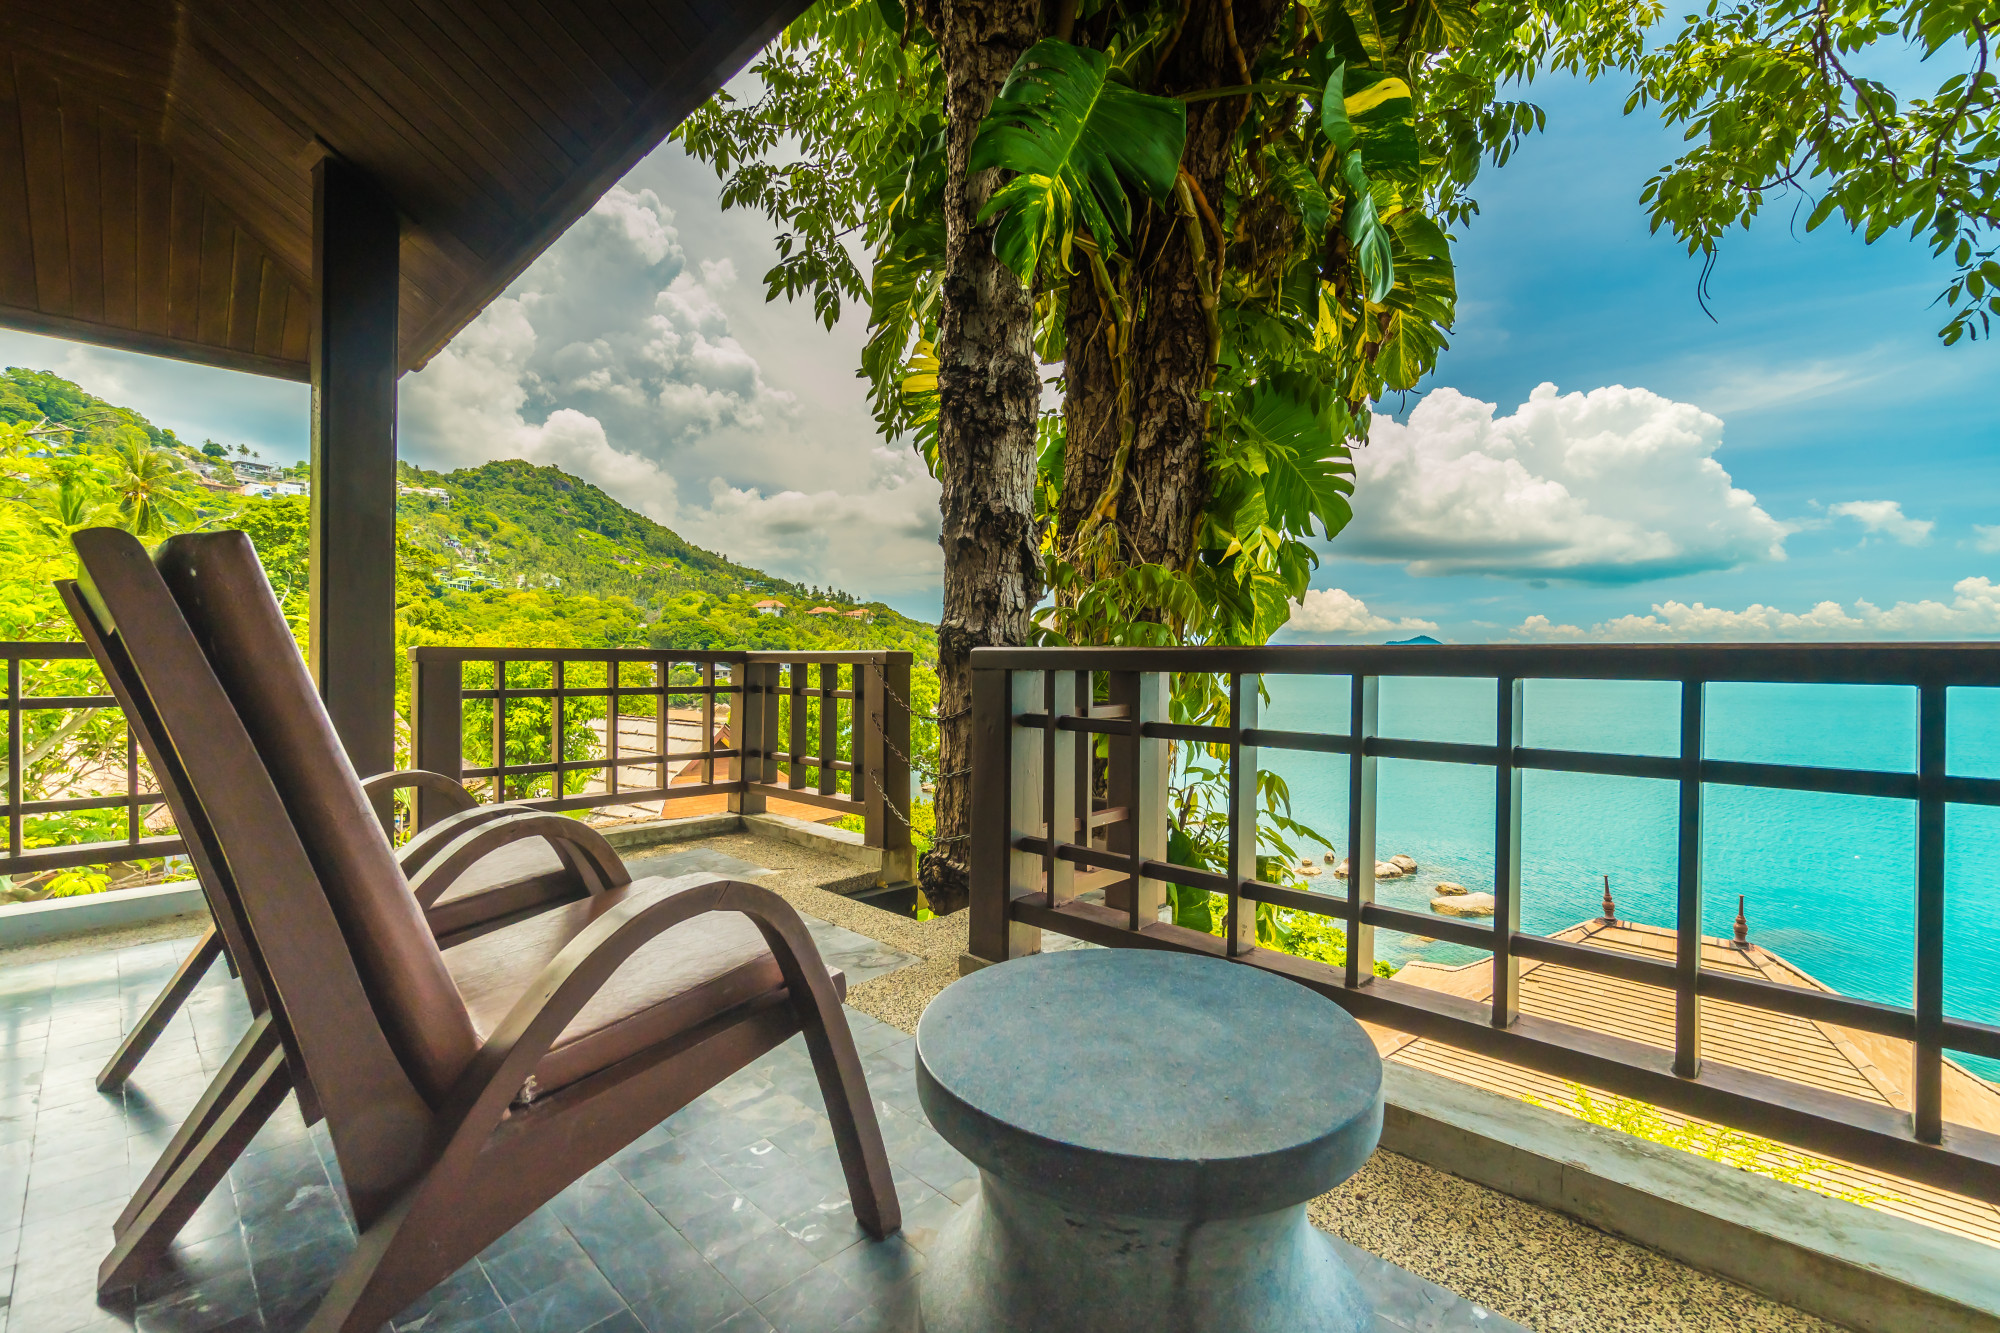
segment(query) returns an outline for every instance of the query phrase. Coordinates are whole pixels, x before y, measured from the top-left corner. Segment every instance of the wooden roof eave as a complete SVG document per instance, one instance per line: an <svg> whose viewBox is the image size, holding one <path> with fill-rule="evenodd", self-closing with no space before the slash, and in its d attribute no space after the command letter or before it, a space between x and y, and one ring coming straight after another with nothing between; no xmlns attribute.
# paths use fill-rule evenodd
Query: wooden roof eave
<svg viewBox="0 0 2000 1333"><path fill-rule="evenodd" d="M467 0L437 0L415 13L386 0L350 0L329 10L265 14L273 0L85 0L53 10L32 0L0 1L0 324L32 332L281 378L308 379L313 164L331 150L371 173L403 212L401 369L421 368L672 130L803 8L803 0L761 0L700 12L667 0L639 0L613 11L578 0L545 0L530 11Z"/></svg>

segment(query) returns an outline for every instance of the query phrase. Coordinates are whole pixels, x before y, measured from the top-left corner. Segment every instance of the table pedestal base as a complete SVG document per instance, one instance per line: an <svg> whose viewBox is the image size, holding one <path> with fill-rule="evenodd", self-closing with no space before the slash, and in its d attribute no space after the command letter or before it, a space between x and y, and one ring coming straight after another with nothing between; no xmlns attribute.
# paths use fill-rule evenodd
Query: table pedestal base
<svg viewBox="0 0 2000 1333"><path fill-rule="evenodd" d="M1086 1212L981 1173L981 1191L940 1234L921 1283L925 1333L1240 1333L1368 1333L1373 1315L1357 1282L1325 1237L1310 1225L1303 1203L1268 1214L1196 1223Z"/></svg>

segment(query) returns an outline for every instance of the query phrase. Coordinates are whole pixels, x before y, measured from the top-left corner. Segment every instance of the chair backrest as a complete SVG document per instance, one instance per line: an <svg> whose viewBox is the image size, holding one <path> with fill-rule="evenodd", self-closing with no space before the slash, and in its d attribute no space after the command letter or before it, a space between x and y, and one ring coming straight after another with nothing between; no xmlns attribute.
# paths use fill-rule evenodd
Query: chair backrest
<svg viewBox="0 0 2000 1333"><path fill-rule="evenodd" d="M75 580L58 580L56 588L85 645L90 649L126 720L148 758L157 785L168 806L194 868L213 921L238 972L253 1014L270 1013L294 1068L291 1076L311 1120L318 1117L317 1104L296 1040L270 978L267 963L248 932L240 892L206 811L195 795L174 749L168 744L153 703L135 669L123 637L82 593Z"/></svg>
<svg viewBox="0 0 2000 1333"><path fill-rule="evenodd" d="M477 1035L436 942L335 731L247 536L238 531L177 535L159 546L154 562L256 748L339 921L374 1009L416 1087L436 1107L477 1051Z"/></svg>
<svg viewBox="0 0 2000 1333"><path fill-rule="evenodd" d="M293 816L232 700L161 575L135 538L117 529L88 529L73 536L83 572L78 589L101 625L116 633L153 715L162 749L169 750L239 896L251 946L262 957L324 1111L357 1217L365 1224L423 1164L434 1116L385 1030L318 871L294 825ZM284 650L295 663L298 655L288 638Z"/></svg>

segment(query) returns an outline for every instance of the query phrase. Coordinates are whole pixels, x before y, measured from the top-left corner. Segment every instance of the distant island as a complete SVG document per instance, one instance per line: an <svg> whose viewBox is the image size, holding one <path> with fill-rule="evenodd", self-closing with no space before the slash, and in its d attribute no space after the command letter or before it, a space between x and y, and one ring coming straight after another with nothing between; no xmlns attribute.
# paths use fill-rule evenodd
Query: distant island
<svg viewBox="0 0 2000 1333"><path fill-rule="evenodd" d="M1430 636L1421 634L1404 640L1388 641L1385 646L1438 645L1440 641Z"/></svg>

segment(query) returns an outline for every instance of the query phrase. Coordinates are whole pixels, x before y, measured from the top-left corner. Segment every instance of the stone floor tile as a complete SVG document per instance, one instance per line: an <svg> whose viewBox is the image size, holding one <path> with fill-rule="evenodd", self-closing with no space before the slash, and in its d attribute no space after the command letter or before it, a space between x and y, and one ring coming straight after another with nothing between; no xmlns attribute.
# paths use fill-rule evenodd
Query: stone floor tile
<svg viewBox="0 0 2000 1333"><path fill-rule="evenodd" d="M504 1304L482 1267L475 1261L465 1267L406 1309L391 1322L398 1333L455 1333L460 1329L504 1310Z"/></svg>
<svg viewBox="0 0 2000 1333"><path fill-rule="evenodd" d="M749 1303L714 1269L703 1264L675 1278L668 1286L632 1306L648 1333L708 1333L724 1321L749 1308Z"/></svg>
<svg viewBox="0 0 2000 1333"><path fill-rule="evenodd" d="M626 1309L625 1304L602 1274L593 1266L586 1263L562 1273L558 1279L522 1299L507 1301L507 1309L520 1333L578 1333Z"/></svg>
<svg viewBox="0 0 2000 1333"><path fill-rule="evenodd" d="M481 1260L481 1266L504 1303L511 1307L544 1288L554 1285L572 1271L581 1268L596 1270L579 1244L567 1232L518 1247L494 1260Z"/></svg>
<svg viewBox="0 0 2000 1333"><path fill-rule="evenodd" d="M777 1225L743 1196L737 1195L725 1200L717 1207L677 1224L677 1228L701 1253L704 1259L713 1264L721 1255L764 1233L777 1230Z"/></svg>
<svg viewBox="0 0 2000 1333"><path fill-rule="evenodd" d="M753 1236L742 1244L725 1250L711 1260L716 1269L751 1302L756 1302L799 1278L818 1265L819 1259L780 1228L774 1227Z"/></svg>
<svg viewBox="0 0 2000 1333"><path fill-rule="evenodd" d="M870 1303L824 1267L817 1267L759 1302L757 1308L778 1333L832 1333Z"/></svg>

